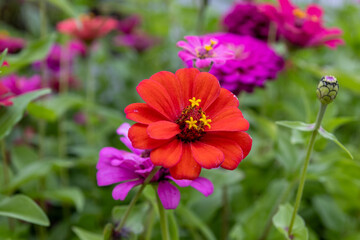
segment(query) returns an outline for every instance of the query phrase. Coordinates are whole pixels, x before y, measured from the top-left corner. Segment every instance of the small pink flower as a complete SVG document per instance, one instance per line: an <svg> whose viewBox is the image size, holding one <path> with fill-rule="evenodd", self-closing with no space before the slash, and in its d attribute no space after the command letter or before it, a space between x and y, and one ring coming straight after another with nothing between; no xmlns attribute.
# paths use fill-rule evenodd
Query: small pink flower
<svg viewBox="0 0 360 240"><path fill-rule="evenodd" d="M14 74L10 75L2 78L0 81L10 92L16 96L19 95L23 94L27 92L33 91L41 88L41 79L39 75L35 75L29 78L25 77L21 77Z"/></svg>
<svg viewBox="0 0 360 240"><path fill-rule="evenodd" d="M133 32L136 27L140 25L141 21L141 18L137 15L132 15L128 17L119 21L118 23L118 27L117 27L121 32L125 34L129 34Z"/></svg>
<svg viewBox="0 0 360 240"><path fill-rule="evenodd" d="M90 16L82 16L80 19L81 23L76 19L68 19L61 22L57 24L57 29L59 32L73 36L82 41L88 44L92 43L95 40L106 35L111 31L117 28L118 24L118 21L112 18L99 16L94 17Z"/></svg>
<svg viewBox="0 0 360 240"><path fill-rule="evenodd" d="M324 45L331 48L335 48L339 45L345 42L340 38L342 33L341 29L337 28L325 28L323 25L323 11L321 7L315 4L309 4L305 11L304 11L291 3L290 0L278 0L280 5L278 8L269 4L264 4L261 9L266 13L271 20L275 22L281 35L289 42L294 45L302 47L310 47Z"/></svg>
<svg viewBox="0 0 360 240"><path fill-rule="evenodd" d="M0 107L3 106L11 106L13 104L10 99L11 99L11 96L9 96L10 91L9 90L1 81L0 83Z"/></svg>
<svg viewBox="0 0 360 240"><path fill-rule="evenodd" d="M195 61L195 66L198 68L206 68L210 67L213 63L220 64L224 64L228 59L232 59L234 56L234 52L230 50L223 45L219 44L215 38L201 38L197 36L188 36L184 37L188 42L182 41L177 42L177 46L184 49L177 54L190 68L193 64L193 61Z"/></svg>
<svg viewBox="0 0 360 240"><path fill-rule="evenodd" d="M11 37L6 34L0 33L0 53L4 51L7 47L8 51L9 54L20 52L19 51L24 48L25 44L25 40L24 40L20 38Z"/></svg>

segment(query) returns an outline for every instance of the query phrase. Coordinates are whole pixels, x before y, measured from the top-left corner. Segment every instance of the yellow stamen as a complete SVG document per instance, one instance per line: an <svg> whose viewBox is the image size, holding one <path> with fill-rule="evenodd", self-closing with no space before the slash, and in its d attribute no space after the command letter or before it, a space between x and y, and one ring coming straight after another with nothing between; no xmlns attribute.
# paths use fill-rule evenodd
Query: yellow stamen
<svg viewBox="0 0 360 240"><path fill-rule="evenodd" d="M214 48L210 45L205 45L204 48L206 51L209 51L213 49Z"/></svg>
<svg viewBox="0 0 360 240"><path fill-rule="evenodd" d="M191 99L188 100L191 102L191 107L199 106L199 104L201 101L201 99L197 99L194 97Z"/></svg>
<svg viewBox="0 0 360 240"><path fill-rule="evenodd" d="M203 122L204 126L208 126L209 130L211 127L209 123L211 122L211 119L206 119L206 118L205 114L202 114L202 119L201 117L200 121Z"/></svg>
<svg viewBox="0 0 360 240"><path fill-rule="evenodd" d="M303 19L307 17L307 14L303 11L302 10L297 8L298 9L294 9L292 13L293 13L293 15L301 19Z"/></svg>
<svg viewBox="0 0 360 240"><path fill-rule="evenodd" d="M212 39L210 40L211 46L212 46L216 45L218 42L216 39Z"/></svg>
<svg viewBox="0 0 360 240"><path fill-rule="evenodd" d="M185 122L189 125L189 129L191 129L193 127L196 129L199 127L196 125L197 121L192 118L194 117L190 117L190 120L186 120Z"/></svg>

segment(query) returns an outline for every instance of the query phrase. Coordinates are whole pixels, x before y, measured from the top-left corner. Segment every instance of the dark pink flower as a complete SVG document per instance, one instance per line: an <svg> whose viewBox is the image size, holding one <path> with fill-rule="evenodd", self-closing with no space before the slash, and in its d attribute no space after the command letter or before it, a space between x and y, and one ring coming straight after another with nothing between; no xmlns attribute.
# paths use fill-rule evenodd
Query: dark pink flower
<svg viewBox="0 0 360 240"><path fill-rule="evenodd" d="M193 64L193 61L195 61L195 66L198 68L207 68L214 64L223 64L229 59L233 59L234 55L233 51L230 50L221 44L219 44L216 38L207 37L189 36L184 37L188 42L182 41L177 42L177 46L184 49L177 54L190 68Z"/></svg>
<svg viewBox="0 0 360 240"><path fill-rule="evenodd" d="M120 46L129 47L134 49L139 52L142 52L155 45L158 41L159 40L146 34L141 32L135 32L129 34L116 36L114 40L115 45Z"/></svg>
<svg viewBox="0 0 360 240"><path fill-rule="evenodd" d="M111 31L117 28L118 24L118 21L114 19L109 17L95 16L89 16L88 15L80 17L80 22L76 19L68 19L61 22L57 24L57 30L62 33L70 35L84 42L84 43L91 44L95 40L106 35Z"/></svg>
<svg viewBox="0 0 360 240"><path fill-rule="evenodd" d="M132 15L128 17L119 21L118 23L118 27L117 27L121 32L125 34L129 34L133 32L136 27L140 25L141 21L141 18L137 15Z"/></svg>
<svg viewBox="0 0 360 240"><path fill-rule="evenodd" d="M296 46L305 47L309 47L325 45L331 48L336 48L338 44L343 44L344 42L341 38L342 31L338 28L328 28L324 27L322 18L323 14L323 11L321 7L315 4L308 5L305 11L292 4L289 0L278 0L280 6L278 7L268 4L262 5L262 10L267 14L269 18L277 24L278 30L279 32L287 41Z"/></svg>
<svg viewBox="0 0 360 240"><path fill-rule="evenodd" d="M20 38L11 37L5 34L0 34L0 52L3 52L6 48L8 49L8 53L10 54L19 52L20 50L24 48L25 44L25 40L24 40Z"/></svg>
<svg viewBox="0 0 360 240"><path fill-rule="evenodd" d="M13 97L9 95L10 92L8 88L0 81L0 107L3 106L11 106L13 104L10 99Z"/></svg>
<svg viewBox="0 0 360 240"><path fill-rule="evenodd" d="M124 200L130 190L136 186L143 184L146 178L154 168L154 166L149 157L150 152L147 150L142 150L134 148L128 137L128 133L130 125L124 122L117 131L118 134L124 136L119 139L133 152L130 152L116 149L111 147L106 147L101 150L99 156L99 160L97 164L97 182L99 186L105 186L113 184L118 184L113 190L112 195L115 200ZM157 174L153 178L150 183L158 184L158 195L165 209L175 209L179 203L180 199L180 192L174 185L170 183L171 181L181 187L191 186L206 196L209 196L213 191L213 185L210 180L202 177L199 177L194 180L177 180L171 177L168 169L162 167Z"/></svg>
<svg viewBox="0 0 360 240"><path fill-rule="evenodd" d="M13 74L12 74L2 78L0 81L3 85L7 87L10 92L17 96L27 92L33 91L41 88L41 78L39 75L35 75L29 78L25 77L21 77L17 75Z"/></svg>

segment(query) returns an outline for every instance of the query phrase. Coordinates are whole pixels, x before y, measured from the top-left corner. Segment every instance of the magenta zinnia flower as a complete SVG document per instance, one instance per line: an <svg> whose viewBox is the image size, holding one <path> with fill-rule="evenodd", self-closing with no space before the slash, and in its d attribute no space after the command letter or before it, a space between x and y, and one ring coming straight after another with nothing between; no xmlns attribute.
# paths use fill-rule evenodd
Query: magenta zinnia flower
<svg viewBox="0 0 360 240"><path fill-rule="evenodd" d="M149 157L150 152L147 150L141 150L133 147L128 137L129 124L125 123L118 128L117 133L124 136L119 139L133 152L130 152L116 149L111 147L106 147L101 150L99 156L99 160L97 166L97 182L99 186L105 186L117 183L118 184L113 190L112 195L115 200L124 200L130 190L136 186L143 184L145 179L150 173L154 167ZM194 180L177 180L171 177L168 169L162 167L157 174L153 178L150 183L154 183L158 184L158 195L165 209L175 209L179 203L180 199L180 191L169 182L172 181L181 187L191 186L206 196L209 196L213 191L213 185L210 180L202 177L199 177Z"/></svg>
<svg viewBox="0 0 360 240"><path fill-rule="evenodd" d="M0 32L0 52L3 52L6 48L8 49L8 53L10 54L19 52L20 50L24 48L25 44L25 40L24 40L20 38L11 37L6 34L1 34Z"/></svg>
<svg viewBox="0 0 360 240"><path fill-rule="evenodd" d="M211 64L224 64L226 60L233 58L234 54L233 52L221 44L219 44L217 38L207 37L203 37L201 38L197 36L186 36L184 37L188 42L182 41L177 42L177 46L185 49L178 53L178 56L186 63L188 67L193 67L193 61L195 61L195 66L198 68L207 68L211 66Z"/></svg>
<svg viewBox="0 0 360 240"><path fill-rule="evenodd" d="M216 38L219 42L234 51L235 55L234 59L227 60L225 64L221 65L214 64L210 71L214 75L218 78L222 86L237 95L240 91L252 92L255 87L264 87L265 82L270 79L275 79L279 71L283 69L284 65L284 60L273 51L266 43L248 36L240 36L228 33L216 33L209 36Z"/></svg>
<svg viewBox="0 0 360 240"><path fill-rule="evenodd" d="M268 40L270 20L267 15L260 10L260 5L252 2L239 2L235 3L231 10L225 15L222 21L222 24L227 32L245 36L251 36L263 40Z"/></svg>
<svg viewBox="0 0 360 240"><path fill-rule="evenodd" d="M10 75L5 77L3 77L0 81L0 82L8 88L10 92L17 96L27 92L33 91L41 88L41 78L39 75L35 75L29 78L25 77L21 77L17 75L13 74Z"/></svg>
<svg viewBox="0 0 360 240"><path fill-rule="evenodd" d="M281 35L289 42L295 46L306 47L325 45L331 48L336 48L338 44L343 44L344 42L341 38L342 31L338 28L325 28L323 25L323 11L321 7L315 4L308 5L305 11L292 4L289 0L278 0L280 7L276 7L267 3L261 7L271 20L275 22Z"/></svg>

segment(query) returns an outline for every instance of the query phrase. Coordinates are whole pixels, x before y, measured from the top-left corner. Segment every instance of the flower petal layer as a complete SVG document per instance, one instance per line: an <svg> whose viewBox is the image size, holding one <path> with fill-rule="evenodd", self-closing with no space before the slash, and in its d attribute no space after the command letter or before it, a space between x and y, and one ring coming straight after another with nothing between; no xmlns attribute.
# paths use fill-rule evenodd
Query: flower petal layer
<svg viewBox="0 0 360 240"><path fill-rule="evenodd" d="M211 181L207 179L202 177L198 177L198 178L192 181L190 185L192 187L203 194L203 195L207 197L213 193L214 187Z"/></svg>
<svg viewBox="0 0 360 240"><path fill-rule="evenodd" d="M201 165L196 162L192 155L190 144L183 144L183 152L182 156L180 160L175 166L170 168L170 175L176 179L187 179L192 180L196 179L199 175L201 171Z"/></svg>
<svg viewBox="0 0 360 240"><path fill-rule="evenodd" d="M193 81L198 74L200 73L198 69L194 68L183 68L185 69L181 69L177 70L175 74L176 76L179 80L181 86L182 92L182 106L186 106L189 105L189 99L190 99L195 96L193 96Z"/></svg>
<svg viewBox="0 0 360 240"><path fill-rule="evenodd" d="M175 139L170 142L159 147L151 151L150 156L151 162L155 165L162 166L166 168L170 168L174 166L179 162L181 158L183 153L182 144L179 140Z"/></svg>
<svg viewBox="0 0 360 240"><path fill-rule="evenodd" d="M157 191L162 204L163 205L165 209L175 209L178 205L180 201L180 193L178 189L177 188L167 181L161 181L160 183L159 181L158 189Z"/></svg>
<svg viewBox="0 0 360 240"><path fill-rule="evenodd" d="M236 96L232 93L226 89L222 88L221 88L219 96L206 110L206 114L212 116L216 114L218 112L229 107L233 107L238 108L239 104L239 102Z"/></svg>
<svg viewBox="0 0 360 240"><path fill-rule="evenodd" d="M218 97L220 93L220 85L216 77L206 72L200 72L196 77L194 81L194 87L193 92L194 96L191 96L201 100L200 105L200 107L205 111Z"/></svg>
<svg viewBox="0 0 360 240"><path fill-rule="evenodd" d="M191 143L191 148L193 156L197 163L198 163L203 167L207 169L216 168L220 166L223 163L224 159L224 155L222 151L215 147L207 144L203 144L205 143L199 141Z"/></svg>
<svg viewBox="0 0 360 240"><path fill-rule="evenodd" d="M172 138L176 135L180 133L180 129L178 124L172 122L166 121L158 121L153 123L152 123L148 126L147 131L148 134L151 138L156 139L168 139Z"/></svg>
<svg viewBox="0 0 360 240"><path fill-rule="evenodd" d="M248 121L244 118L240 110L236 108L231 108L231 107L222 110L214 116L209 115L211 120L212 120L211 124L211 128L206 130L206 131L210 132L215 131L244 131L248 130L249 126L249 125Z"/></svg>
<svg viewBox="0 0 360 240"><path fill-rule="evenodd" d="M148 125L141 124L139 123L135 123L129 130L128 136L131 141L133 145L133 147L141 149L153 149L162 145L168 142L170 140L158 140L150 138L147 133L147 129Z"/></svg>
<svg viewBox="0 0 360 240"><path fill-rule="evenodd" d="M168 119L167 118L154 109L148 106L147 104L143 103L134 103L127 106L124 111L126 115L126 119L127 118L134 121L145 124L149 124L153 122L164 120Z"/></svg>
<svg viewBox="0 0 360 240"><path fill-rule="evenodd" d="M112 192L112 195L115 200L124 200L126 197L129 191L134 187L143 183L143 180L135 180L137 181L125 182L120 184L115 187Z"/></svg>

